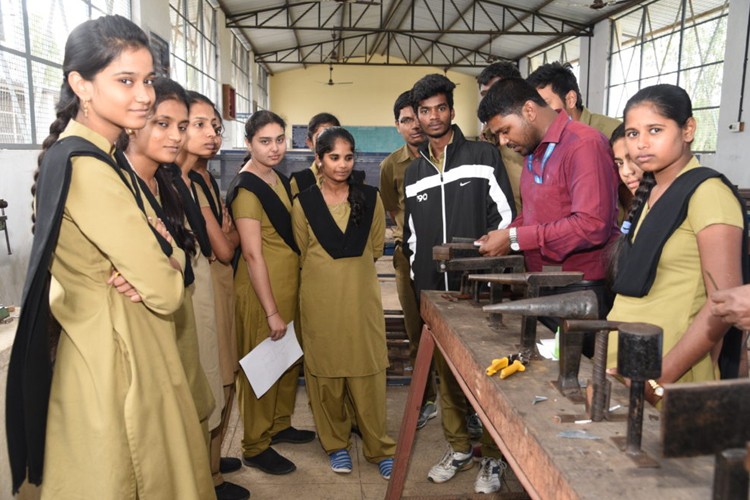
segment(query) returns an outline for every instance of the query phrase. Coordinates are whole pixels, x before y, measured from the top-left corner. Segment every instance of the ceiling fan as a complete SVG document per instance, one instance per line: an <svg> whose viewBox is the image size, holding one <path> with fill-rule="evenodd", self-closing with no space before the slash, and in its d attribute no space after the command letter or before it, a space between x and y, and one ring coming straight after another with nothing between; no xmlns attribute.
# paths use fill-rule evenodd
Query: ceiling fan
<svg viewBox="0 0 750 500"><path fill-rule="evenodd" d="M317 83L321 83L322 84L331 86L336 85L346 85L355 83L350 81L348 82L334 82L332 78L333 66L332 64L329 64L329 80L326 82L322 82L318 81Z"/></svg>

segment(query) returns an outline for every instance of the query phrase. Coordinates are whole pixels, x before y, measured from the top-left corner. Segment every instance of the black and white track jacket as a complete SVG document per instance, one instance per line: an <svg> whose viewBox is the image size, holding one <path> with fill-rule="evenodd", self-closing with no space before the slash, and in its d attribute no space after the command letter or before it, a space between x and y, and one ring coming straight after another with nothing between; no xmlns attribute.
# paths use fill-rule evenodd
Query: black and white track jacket
<svg viewBox="0 0 750 500"><path fill-rule="evenodd" d="M458 290L460 274L440 272L432 257L432 246L450 242L455 237L478 238L492 230L507 227L516 215L512 192L508 176L497 148L489 143L466 140L459 127L453 124L453 141L446 147L443 173L430 161L429 142L425 142L420 148L420 157L414 160L406 170L404 182L405 196L405 209L403 237L405 254L410 258L412 276L417 294L422 290Z"/></svg>

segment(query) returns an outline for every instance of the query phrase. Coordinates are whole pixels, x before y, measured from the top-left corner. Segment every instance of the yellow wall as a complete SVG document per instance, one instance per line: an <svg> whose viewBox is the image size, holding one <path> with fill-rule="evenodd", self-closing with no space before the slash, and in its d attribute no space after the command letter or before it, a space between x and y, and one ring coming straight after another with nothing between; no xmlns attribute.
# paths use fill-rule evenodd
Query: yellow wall
<svg viewBox="0 0 750 500"><path fill-rule="evenodd" d="M423 76L430 73L442 73L441 69L425 67L334 65L333 81L352 81L354 84L329 86L317 82L328 82L328 65L310 65L306 68L278 73L270 77L270 109L284 118L288 124L307 124L311 117L320 112L329 112L337 116L343 125L366 126L385 126L394 125L393 104L400 93L411 88L414 83ZM446 76L458 85L454 92L455 123L459 125L466 136L478 136L479 124L476 115L478 100L478 90L475 77L449 70Z"/></svg>

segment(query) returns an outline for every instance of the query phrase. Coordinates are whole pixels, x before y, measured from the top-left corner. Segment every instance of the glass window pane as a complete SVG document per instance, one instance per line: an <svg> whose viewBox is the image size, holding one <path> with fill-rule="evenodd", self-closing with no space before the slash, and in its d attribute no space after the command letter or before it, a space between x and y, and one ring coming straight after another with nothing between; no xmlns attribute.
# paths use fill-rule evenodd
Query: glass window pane
<svg viewBox="0 0 750 500"><path fill-rule="evenodd" d="M171 41L170 48L176 56L184 59L185 57L184 19L174 9L170 9L170 17L172 29L171 32Z"/></svg>
<svg viewBox="0 0 750 500"><path fill-rule="evenodd" d="M202 66L203 63L200 59L199 42L200 36L197 30L188 24L186 28L185 36L186 40L186 56L185 58L188 63L193 65Z"/></svg>
<svg viewBox="0 0 750 500"><path fill-rule="evenodd" d="M89 13L88 5L79 0L65 1L64 9L62 0L40 0L42 1L27 2L31 49L32 54L47 60L58 63L62 62L66 40L70 31L84 20L88 19Z"/></svg>
<svg viewBox="0 0 750 500"><path fill-rule="evenodd" d="M187 20L195 27L199 27L199 5L201 2L201 0L186 0L186 10L185 15Z"/></svg>
<svg viewBox="0 0 750 500"><path fill-rule="evenodd" d="M25 45L23 19L21 0L0 0L0 46L11 48L21 51L25 51Z"/></svg>
<svg viewBox="0 0 750 500"><path fill-rule="evenodd" d="M128 18L130 18L130 6L128 0L91 0L92 7L105 14L111 15L112 14L118 14Z"/></svg>
<svg viewBox="0 0 750 500"><path fill-rule="evenodd" d="M693 114L697 124L695 138L692 144L692 150L698 152L711 152L716 150L719 116L719 108L713 108L705 110L695 110Z"/></svg>
<svg viewBox="0 0 750 500"><path fill-rule="evenodd" d="M30 107L28 91L28 78L25 58L13 55L6 52L0 51L0 143L32 143L30 116Z"/></svg>
<svg viewBox="0 0 750 500"><path fill-rule="evenodd" d="M202 8L203 14L202 30L205 36L212 40L215 40L215 10L208 2L204 0Z"/></svg>
<svg viewBox="0 0 750 500"><path fill-rule="evenodd" d="M42 142L49 132L49 126L56 118L55 107L59 97L59 93L63 78L61 67L57 67L39 63L32 62L32 78L33 86L37 141Z"/></svg>

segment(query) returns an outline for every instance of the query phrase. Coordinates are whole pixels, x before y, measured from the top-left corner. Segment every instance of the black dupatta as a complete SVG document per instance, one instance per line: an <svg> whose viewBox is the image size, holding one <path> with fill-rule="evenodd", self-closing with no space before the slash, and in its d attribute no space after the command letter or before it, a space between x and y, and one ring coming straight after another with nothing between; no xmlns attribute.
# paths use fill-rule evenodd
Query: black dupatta
<svg viewBox="0 0 750 500"><path fill-rule="evenodd" d="M257 196L271 223L286 245L297 254L301 253L294 239L290 213L276 193L270 186L256 175L250 172L245 171L239 173L231 182L227 191L226 205L231 214L232 203L237 196L240 188L246 189ZM290 201L292 198L291 189L289 181L284 175L276 172L285 190ZM241 249L237 249L241 254Z"/></svg>
<svg viewBox="0 0 750 500"><path fill-rule="evenodd" d="M360 189L364 194L365 199L363 216L359 224L355 225L352 217L350 215L345 232L341 231L336 223L327 206L320 190L317 186L313 186L298 194L298 198L313 232L321 245L333 259L361 256L367 243L372 222L377 198L377 188L359 183L358 185L350 185L350 189Z"/></svg>

